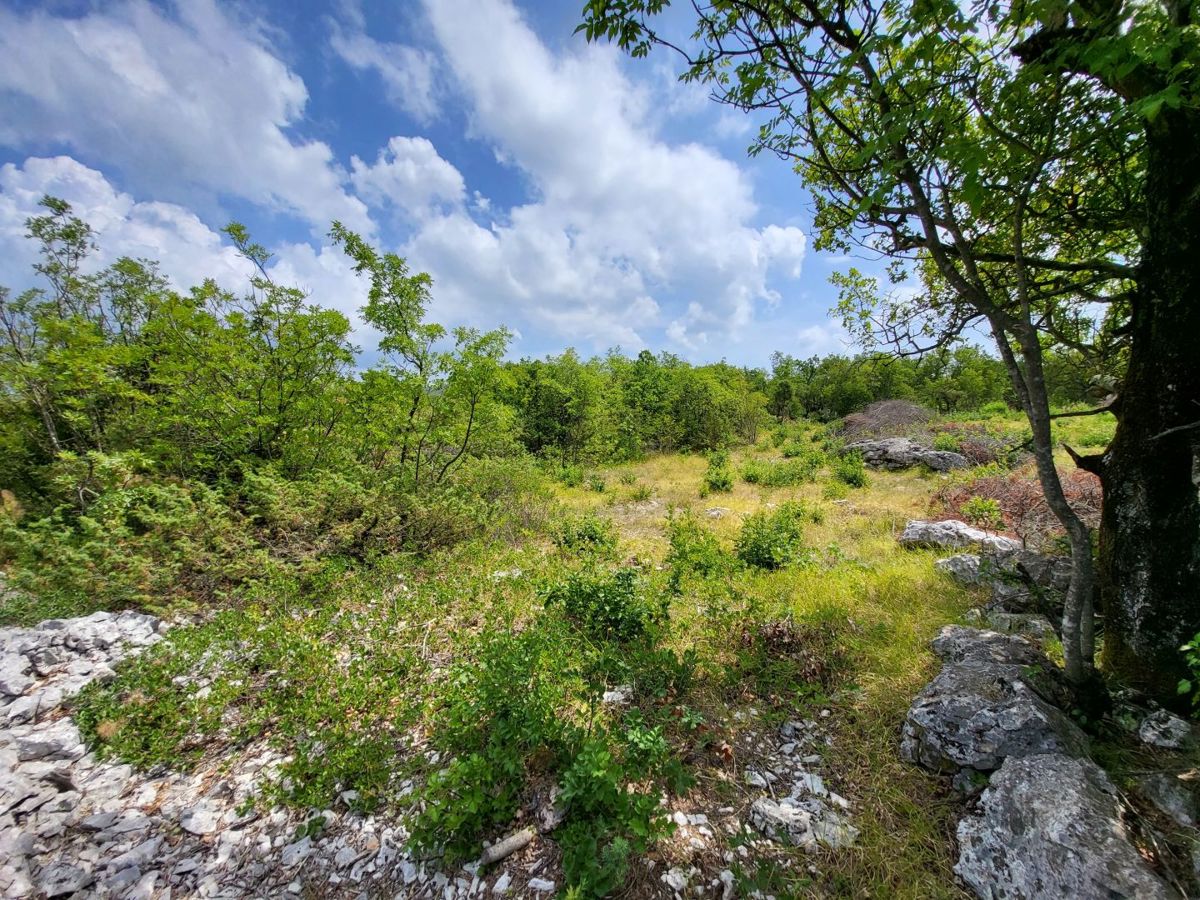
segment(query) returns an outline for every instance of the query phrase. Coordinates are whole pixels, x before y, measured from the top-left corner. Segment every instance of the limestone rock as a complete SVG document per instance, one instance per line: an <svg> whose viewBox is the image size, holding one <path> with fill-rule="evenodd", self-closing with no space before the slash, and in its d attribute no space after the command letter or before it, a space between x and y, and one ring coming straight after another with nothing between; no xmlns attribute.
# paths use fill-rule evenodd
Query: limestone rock
<svg viewBox="0 0 1200 900"><path fill-rule="evenodd" d="M1057 634L1051 622L1043 615L1032 613L1010 613L1001 611L972 609L966 615L967 620L973 624L983 624L990 630L1000 633L1028 637L1039 643L1044 643L1055 638Z"/></svg>
<svg viewBox="0 0 1200 900"><path fill-rule="evenodd" d="M901 757L937 772L954 774L962 770L985 772L997 769L1006 758L1057 752L1082 755L1088 743L1084 734L1056 705L1066 694L1056 667L1039 651L1022 638L958 626L946 626L933 644L933 651L944 660L943 670L919 693L909 710L902 730Z"/></svg>
<svg viewBox="0 0 1200 900"><path fill-rule="evenodd" d="M814 798L798 801L789 798L781 803L762 796L752 804L748 818L751 825L765 835L777 841L801 847L810 848L821 845L835 850L852 845L857 838L859 832L841 815Z"/></svg>
<svg viewBox="0 0 1200 900"><path fill-rule="evenodd" d="M1151 746L1162 749L1179 750L1189 747L1194 743L1194 732L1190 723L1166 710L1157 710L1144 719L1138 729L1138 736L1141 741Z"/></svg>
<svg viewBox="0 0 1200 900"><path fill-rule="evenodd" d="M1165 900L1176 895L1149 867L1129 839L1121 819L1121 808L1115 789L1103 771L1090 762L1052 753L1007 758L980 799L978 814L964 819L958 826L960 853L955 871L984 900L1067 897L1094 900Z"/></svg>
<svg viewBox="0 0 1200 900"><path fill-rule="evenodd" d="M983 583L986 579L981 567L982 561L980 555L967 553L937 560L934 565L937 570L943 572L962 584L971 586Z"/></svg>
<svg viewBox="0 0 1200 900"><path fill-rule="evenodd" d="M913 548L957 548L979 547L992 554L1008 554L1021 550L1021 543L1015 539L986 532L956 520L931 521L913 520L908 522L898 541L903 546Z"/></svg>
<svg viewBox="0 0 1200 900"><path fill-rule="evenodd" d="M1195 794L1188 785L1173 775L1165 773L1155 773L1139 779L1138 785L1144 797L1166 815L1183 827L1194 827L1200 818L1200 811Z"/></svg>
<svg viewBox="0 0 1200 900"><path fill-rule="evenodd" d="M907 438L894 437L853 442L845 446L844 452L860 452L866 465L876 469L899 470L924 465L935 471L941 472L970 467L970 463L965 456L954 452L933 450L922 446Z"/></svg>

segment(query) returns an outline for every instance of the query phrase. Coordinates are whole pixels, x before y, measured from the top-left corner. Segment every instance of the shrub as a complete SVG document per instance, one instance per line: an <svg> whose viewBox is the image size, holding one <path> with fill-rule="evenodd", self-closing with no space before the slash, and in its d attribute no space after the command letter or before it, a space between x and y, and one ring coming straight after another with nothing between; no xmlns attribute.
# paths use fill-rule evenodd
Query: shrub
<svg viewBox="0 0 1200 900"><path fill-rule="evenodd" d="M917 426L921 426L933 419L933 413L928 409L910 401L902 400L883 400L868 405L858 412L848 415L842 420L839 431L846 440L856 440L874 437L903 435Z"/></svg>
<svg viewBox="0 0 1200 900"><path fill-rule="evenodd" d="M557 475L558 480L565 486L570 487L578 487L582 485L584 477L582 468L576 465L564 465L558 470Z"/></svg>
<svg viewBox="0 0 1200 900"><path fill-rule="evenodd" d="M727 451L717 450L709 454L708 461L708 467L704 477L703 493L712 492L730 492L733 487L733 476L729 466L729 455Z"/></svg>
<svg viewBox="0 0 1200 900"><path fill-rule="evenodd" d="M834 477L839 481L851 487L862 488L867 486L869 480L862 455L857 450L839 455L833 463L832 470Z"/></svg>
<svg viewBox="0 0 1200 900"><path fill-rule="evenodd" d="M986 417L1008 416L1010 412L1008 405L1002 401L990 401L982 406L979 410L979 415Z"/></svg>
<svg viewBox="0 0 1200 900"><path fill-rule="evenodd" d="M643 485L639 485L630 492L630 498L632 502L643 502L649 500L653 495L653 490L649 486Z"/></svg>
<svg viewBox="0 0 1200 900"><path fill-rule="evenodd" d="M637 570L625 567L614 572L598 571L582 571L571 574L565 580L554 585L546 592L545 603L548 608L560 605L568 618L584 633L594 640L620 642L629 642L644 636L651 626L665 617L665 609L661 606L655 610L640 591Z"/></svg>
<svg viewBox="0 0 1200 900"><path fill-rule="evenodd" d="M968 522L985 529L997 529L1003 526L1003 518L999 502L995 499L974 496L960 506L961 512Z"/></svg>
<svg viewBox="0 0 1200 900"><path fill-rule="evenodd" d="M145 474L145 462L139 455L90 453L82 457L63 453L55 465L54 480L62 501L48 516L21 518L18 504L8 503L0 513L0 561L10 563L9 582L16 592L5 598L1 618L28 625L40 618L82 615L96 610L135 607L161 609L183 599L207 603L266 574L271 569L266 553L256 546L245 521L229 511L216 491L205 486L153 481Z"/></svg>
<svg viewBox="0 0 1200 900"><path fill-rule="evenodd" d="M1032 467L1010 471L999 465L992 465L957 475L938 489L930 505L936 514L967 518L962 508L974 498L991 498L998 503L1005 528L1016 534L1032 549L1052 548L1057 538L1063 534L1061 526L1047 504ZM1091 529L1098 528L1102 501L1102 488L1096 475L1072 467L1058 472L1069 503Z"/></svg>
<svg viewBox="0 0 1200 900"><path fill-rule="evenodd" d="M595 739L585 741L563 776L559 799L569 811L571 819L556 836L563 852L563 870L567 883L573 887L573 896L606 897L625 885L630 854L642 852L659 837L670 833L671 827L659 807L659 792L628 789L628 785L642 781L658 759L665 755L666 745L658 735L662 751L647 762L630 759L623 764L602 741Z"/></svg>
<svg viewBox="0 0 1200 900"><path fill-rule="evenodd" d="M531 757L544 754L554 761L569 758L568 749L577 737L575 728L563 714L573 704L578 684L566 674L571 667L569 642L552 630L533 628L519 633L486 632L473 658L463 658L451 671L434 733L435 746L454 757L446 767L430 776L422 790L423 807L411 825L412 845L421 850L442 850L452 862L474 855L483 836L491 829L510 821L517 810Z"/></svg>
<svg viewBox="0 0 1200 900"><path fill-rule="evenodd" d="M760 510L746 519L736 543L736 556L747 564L762 568L777 569L802 559L805 554L803 543L803 528L805 520L813 517L802 504L793 501L782 504L773 511Z"/></svg>
<svg viewBox="0 0 1200 900"><path fill-rule="evenodd" d="M802 457L790 459L779 462L771 462L759 460L750 460L743 466L742 477L748 483L772 487L792 486L814 481L819 464L820 455L810 453Z"/></svg>
<svg viewBox="0 0 1200 900"><path fill-rule="evenodd" d="M620 474L619 479L621 483L626 486L632 486L636 484L638 479L635 473L631 471L625 471Z"/></svg>
<svg viewBox="0 0 1200 900"><path fill-rule="evenodd" d="M945 431L935 435L932 442L933 449L941 451L958 452L961 450L961 444L957 436L951 432Z"/></svg>
<svg viewBox="0 0 1200 900"><path fill-rule="evenodd" d="M553 538L556 545L563 550L600 556L611 556L616 550L618 538L615 527L610 520L591 514L566 518L555 532Z"/></svg>
<svg viewBox="0 0 1200 900"><path fill-rule="evenodd" d="M668 522L669 547L666 563L670 570L669 586L676 593L680 592L682 581L687 575L696 574L705 577L727 571L731 561L727 552L722 548L716 535L702 525L690 511L679 515L673 515Z"/></svg>

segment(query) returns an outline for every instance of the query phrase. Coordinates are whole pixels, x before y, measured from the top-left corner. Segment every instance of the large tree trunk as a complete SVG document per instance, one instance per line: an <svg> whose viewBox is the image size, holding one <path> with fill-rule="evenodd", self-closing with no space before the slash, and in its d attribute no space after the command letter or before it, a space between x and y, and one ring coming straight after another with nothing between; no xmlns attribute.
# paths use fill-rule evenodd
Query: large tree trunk
<svg viewBox="0 0 1200 900"><path fill-rule="evenodd" d="M1147 231L1130 327L1131 347L1115 437L1100 466L1105 496L1100 539L1100 571L1105 628L1103 659L1108 669L1163 701L1171 701L1185 666L1178 648L1200 630L1200 140L1200 112L1164 109L1148 130Z"/></svg>

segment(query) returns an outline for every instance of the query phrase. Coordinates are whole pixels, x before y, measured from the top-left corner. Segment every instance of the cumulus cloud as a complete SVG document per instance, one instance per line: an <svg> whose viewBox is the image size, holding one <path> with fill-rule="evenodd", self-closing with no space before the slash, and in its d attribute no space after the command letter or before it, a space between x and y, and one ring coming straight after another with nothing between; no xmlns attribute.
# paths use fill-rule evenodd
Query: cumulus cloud
<svg viewBox="0 0 1200 900"><path fill-rule="evenodd" d="M500 311L552 325L564 339L580 340L581 328L597 342L617 340L627 346L640 346L647 328L660 328L683 349L715 348L737 339L754 318L755 306L775 304L779 296L767 286L770 273L794 278L805 255L805 235L795 227L753 227L756 210L751 184L739 167L707 147L693 143L671 144L656 136L650 92L629 82L611 49L576 45L558 56L547 49L507 0L427 0L425 9L447 65L469 104L474 134L492 144L497 158L522 170L535 199L512 209L506 219L481 225L460 209L422 227L408 247L417 262L433 272L450 306L483 314Z"/></svg>
<svg viewBox="0 0 1200 900"><path fill-rule="evenodd" d="M117 167L131 186L148 193L181 198L233 196L300 217L322 232L334 218L366 232L372 229L365 205L344 189L345 176L327 143L295 138L288 131L300 123L308 96L303 80L275 55L261 25L251 20L236 20L213 0L186 0L169 12L144 0L126 0L74 17L56 16L35 8L25 13L0 7L0 143L37 152L47 146L69 146L77 156Z"/></svg>
<svg viewBox="0 0 1200 900"><path fill-rule="evenodd" d="M47 194L71 203L75 215L89 223L97 234L99 249L94 261L101 266L123 256L158 260L176 288L182 290L211 277L230 287L245 283L251 269L225 241L189 210L176 204L160 202L137 202L131 195L116 190L103 174L69 157L31 158L19 166L10 163L0 167L0 283L14 287L27 285L31 279L30 266L36 259L37 247L26 238L26 219L46 212L37 204Z"/></svg>
<svg viewBox="0 0 1200 900"><path fill-rule="evenodd" d="M421 216L436 203L461 204L466 196L465 182L460 172L440 156L432 143L426 137L392 137L373 165L365 163L356 156L351 159L351 179L359 195L373 204L389 204L414 216Z"/></svg>

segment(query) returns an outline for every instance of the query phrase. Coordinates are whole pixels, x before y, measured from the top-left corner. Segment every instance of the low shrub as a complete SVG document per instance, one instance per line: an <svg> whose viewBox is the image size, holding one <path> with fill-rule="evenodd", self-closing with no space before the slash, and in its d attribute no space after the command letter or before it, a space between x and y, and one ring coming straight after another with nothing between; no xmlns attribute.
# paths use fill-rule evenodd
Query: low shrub
<svg viewBox="0 0 1200 900"><path fill-rule="evenodd" d="M584 514L565 518L553 534L553 540L559 548L570 552L608 557L615 553L618 540L616 530L611 521L593 514Z"/></svg>
<svg viewBox="0 0 1200 900"><path fill-rule="evenodd" d="M973 500L990 499L998 504L1002 521L1002 528L1017 535L1032 549L1052 549L1064 531L1047 504L1032 465L1013 471L996 464L960 473L939 488L931 502L933 514L967 518L964 507ZM1059 475L1068 501L1089 528L1098 528L1102 501L1102 490L1098 477L1073 467L1060 470Z"/></svg>
<svg viewBox="0 0 1200 900"><path fill-rule="evenodd" d="M777 569L801 560L806 556L803 541L804 522L812 520L812 515L800 502L790 501L773 510L760 510L746 519L736 542L736 556L748 565L769 569Z"/></svg>
<svg viewBox="0 0 1200 900"><path fill-rule="evenodd" d="M861 488L868 486L869 480L862 454L856 451L841 454L833 460L832 473L836 479L850 487Z"/></svg>
<svg viewBox="0 0 1200 900"><path fill-rule="evenodd" d="M771 487L792 486L815 481L820 462L821 456L810 452L804 456L775 462L760 460L748 460L742 468L742 478L748 483Z"/></svg>
<svg viewBox="0 0 1200 900"><path fill-rule="evenodd" d="M573 573L547 590L545 596L546 608L561 607L568 619L592 640L626 643L645 636L652 626L665 618L665 604L650 604L641 587L636 569L624 568L613 572L588 570Z"/></svg>
<svg viewBox="0 0 1200 900"><path fill-rule="evenodd" d="M934 450L954 452L958 452L962 449L958 436L951 432L945 431L936 434L933 439L932 446Z"/></svg>
<svg viewBox="0 0 1200 900"><path fill-rule="evenodd" d="M732 490L734 482L732 472L729 466L729 455L727 451L718 450L710 453L708 457L708 465L702 487L702 495L713 492L728 492Z"/></svg>
<svg viewBox="0 0 1200 900"><path fill-rule="evenodd" d="M701 524L690 511L671 516L667 526L669 545L666 561L669 571L669 587L674 592L680 592L683 580L690 575L707 577L727 571L730 567L732 557L722 547L716 535Z"/></svg>

